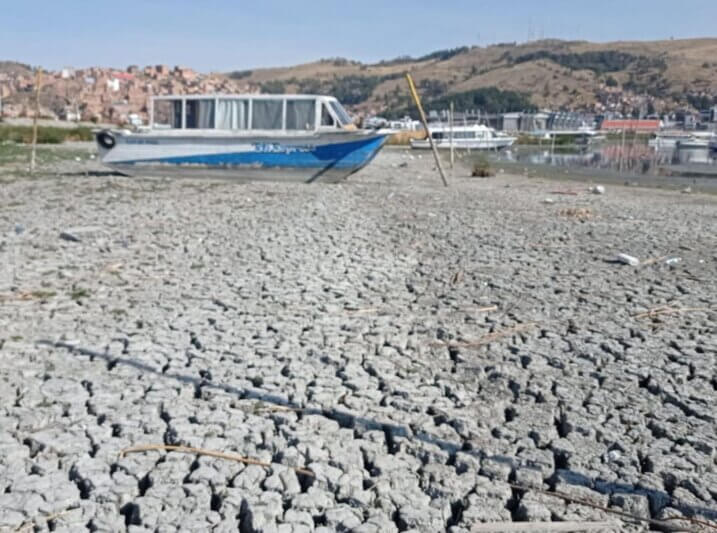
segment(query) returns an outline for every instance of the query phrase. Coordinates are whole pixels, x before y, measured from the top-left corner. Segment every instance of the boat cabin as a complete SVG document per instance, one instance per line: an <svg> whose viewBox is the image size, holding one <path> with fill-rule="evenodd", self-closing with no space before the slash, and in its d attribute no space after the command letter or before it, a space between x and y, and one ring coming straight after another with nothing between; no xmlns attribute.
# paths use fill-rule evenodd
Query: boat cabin
<svg viewBox="0 0 717 533"><path fill-rule="evenodd" d="M463 126L453 127L452 136L454 140L463 139L489 139L494 137L492 130L482 125L476 125L472 126ZM449 140L451 137L451 131L449 127L433 128L429 126L432 138L439 141L444 140Z"/></svg>
<svg viewBox="0 0 717 533"><path fill-rule="evenodd" d="M273 133L300 134L309 132L345 129L353 124L351 118L336 98L330 96L310 95L271 95L250 94L246 95L178 95L156 96L151 99L150 112L150 128L154 130L215 130L239 133L259 130Z"/></svg>

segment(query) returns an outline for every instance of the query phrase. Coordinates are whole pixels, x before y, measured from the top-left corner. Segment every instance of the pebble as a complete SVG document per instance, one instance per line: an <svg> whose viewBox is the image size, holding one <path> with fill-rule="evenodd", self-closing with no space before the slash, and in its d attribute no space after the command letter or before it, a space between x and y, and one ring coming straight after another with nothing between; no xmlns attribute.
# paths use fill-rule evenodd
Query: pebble
<svg viewBox="0 0 717 533"><path fill-rule="evenodd" d="M616 256L616 261L625 264L632 266L637 266L640 264L640 260L637 258L627 254L621 253Z"/></svg>

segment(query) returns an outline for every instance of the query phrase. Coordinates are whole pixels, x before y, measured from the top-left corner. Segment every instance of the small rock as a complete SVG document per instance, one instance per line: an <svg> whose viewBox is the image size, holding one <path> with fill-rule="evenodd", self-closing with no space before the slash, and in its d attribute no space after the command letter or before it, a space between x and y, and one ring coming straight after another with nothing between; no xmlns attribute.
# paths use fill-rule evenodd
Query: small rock
<svg viewBox="0 0 717 533"><path fill-rule="evenodd" d="M670 265L675 265L681 262L683 258L679 257L673 257L665 260L665 264Z"/></svg>
<svg viewBox="0 0 717 533"><path fill-rule="evenodd" d="M555 200L551 198L545 198L543 201L544 204L554 204L555 202Z"/></svg>
<svg viewBox="0 0 717 533"><path fill-rule="evenodd" d="M60 238L67 241L72 242L80 242L81 240L78 236L72 233L67 231L64 231L59 234Z"/></svg>
<svg viewBox="0 0 717 533"><path fill-rule="evenodd" d="M408 167L408 163L404 161L404 162L401 163L397 166L400 168L404 168Z"/></svg>
<svg viewBox="0 0 717 533"><path fill-rule="evenodd" d="M691 193L692 191L692 189L689 185L681 190L682 193L687 194Z"/></svg>
<svg viewBox="0 0 717 533"><path fill-rule="evenodd" d="M616 260L618 262L632 266L636 266L640 264L640 262L638 258L629 255L627 254L621 253L617 255Z"/></svg>
<svg viewBox="0 0 717 533"><path fill-rule="evenodd" d="M614 449L607 452L606 456L607 462L612 462L616 461L621 458L622 455L619 450Z"/></svg>
<svg viewBox="0 0 717 533"><path fill-rule="evenodd" d="M16 223L14 227L14 230L17 235L22 234L25 230L25 229L24 225L17 223Z"/></svg>
<svg viewBox="0 0 717 533"><path fill-rule="evenodd" d="M589 189L592 194L594 194L601 195L605 193L605 187L601 185L595 185Z"/></svg>
<svg viewBox="0 0 717 533"><path fill-rule="evenodd" d="M101 234L104 233L102 228L97 226L85 226L83 227L78 227L70 228L60 233L60 238L72 242L80 242L83 237L96 237Z"/></svg>

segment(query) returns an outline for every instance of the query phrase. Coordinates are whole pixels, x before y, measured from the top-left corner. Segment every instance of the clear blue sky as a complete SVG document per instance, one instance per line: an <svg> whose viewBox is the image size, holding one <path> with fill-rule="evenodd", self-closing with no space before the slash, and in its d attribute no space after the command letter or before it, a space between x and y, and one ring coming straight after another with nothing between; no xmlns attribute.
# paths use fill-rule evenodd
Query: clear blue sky
<svg viewBox="0 0 717 533"><path fill-rule="evenodd" d="M257 0L250 2L235 0L5 0L0 3L0 60L9 59L51 68L96 65L122 67L132 64L181 64L203 71L244 69L294 64L327 57L344 57L369 62L405 55L417 56L437 49L551 37L599 41L640 40L717 36L717 0L361 0Z"/></svg>

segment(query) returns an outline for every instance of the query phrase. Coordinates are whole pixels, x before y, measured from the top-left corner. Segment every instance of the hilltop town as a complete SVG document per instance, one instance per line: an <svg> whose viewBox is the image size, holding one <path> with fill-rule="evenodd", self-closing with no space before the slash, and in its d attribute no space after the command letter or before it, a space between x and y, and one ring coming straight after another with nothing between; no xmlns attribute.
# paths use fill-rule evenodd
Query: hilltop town
<svg viewBox="0 0 717 533"><path fill-rule="evenodd" d="M157 65L144 67L130 66L122 70L98 67L75 69L69 67L56 71L43 72L41 79L41 105L39 111L40 117L72 121L110 122L120 124L146 122L149 97L153 95L180 93L217 93L254 92L258 90L246 84L221 75L199 73L190 68L178 66ZM30 67L18 63L0 62L0 96L2 100L2 116L8 118L32 117L34 113L33 98L37 76Z"/></svg>

